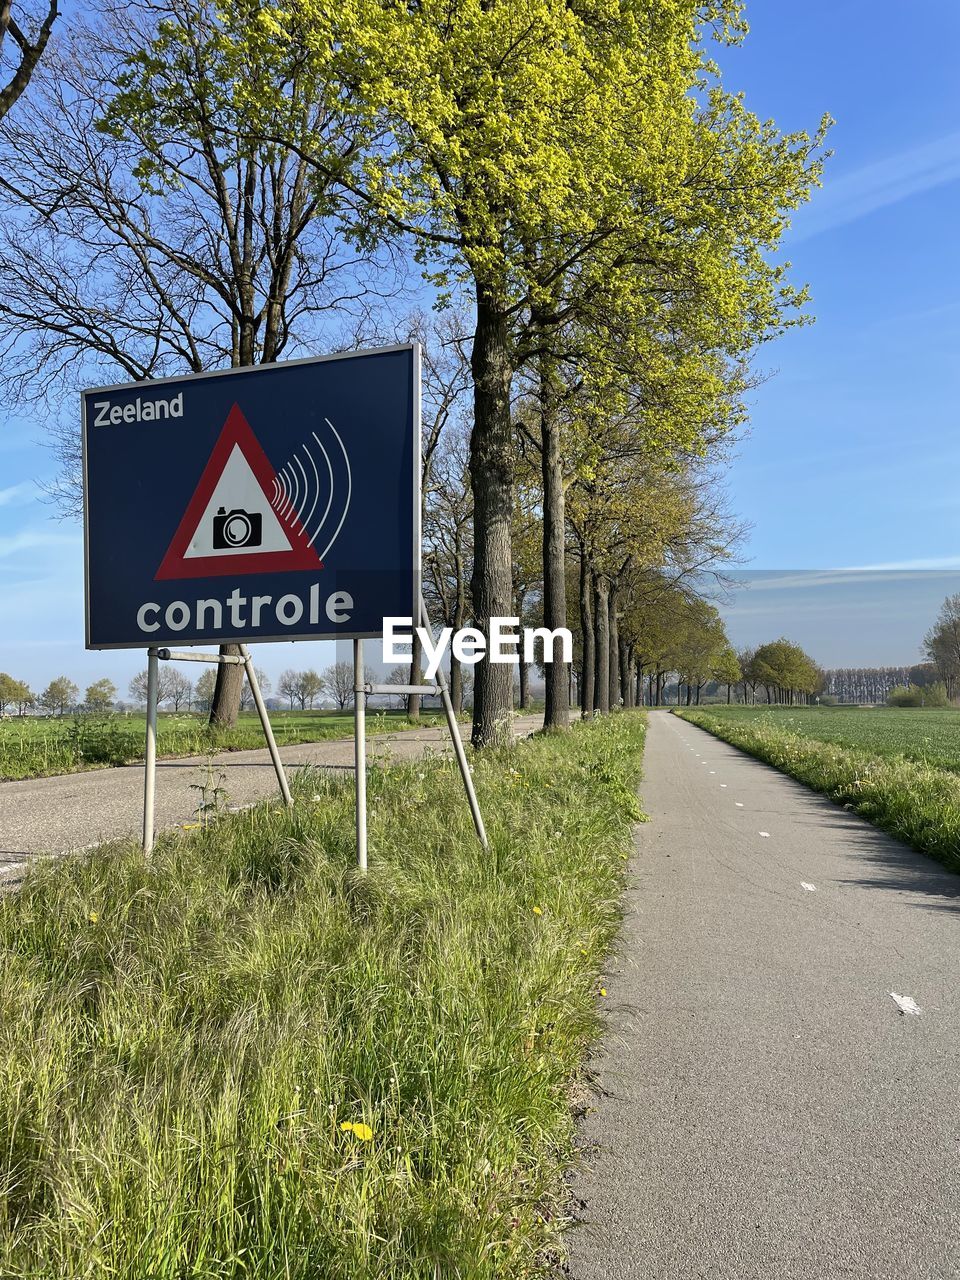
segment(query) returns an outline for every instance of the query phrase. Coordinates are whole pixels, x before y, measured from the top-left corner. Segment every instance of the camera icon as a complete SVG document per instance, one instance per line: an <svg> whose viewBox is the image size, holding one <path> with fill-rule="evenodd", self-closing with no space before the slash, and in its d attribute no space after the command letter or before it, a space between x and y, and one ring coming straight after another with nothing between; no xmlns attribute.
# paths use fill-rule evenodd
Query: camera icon
<svg viewBox="0 0 960 1280"><path fill-rule="evenodd" d="M262 542L262 514L237 508L228 512L224 507L220 507L217 514L213 518L213 533L212 542L213 548L218 550L260 546Z"/></svg>

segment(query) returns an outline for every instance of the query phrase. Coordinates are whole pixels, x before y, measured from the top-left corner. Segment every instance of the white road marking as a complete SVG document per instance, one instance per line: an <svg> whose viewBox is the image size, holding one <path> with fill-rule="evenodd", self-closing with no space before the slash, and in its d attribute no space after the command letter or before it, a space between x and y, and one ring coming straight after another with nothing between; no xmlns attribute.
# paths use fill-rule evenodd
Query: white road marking
<svg viewBox="0 0 960 1280"><path fill-rule="evenodd" d="M770 834L769 832L764 831L760 831L759 833L760 837L767 838L769 838Z"/></svg>
<svg viewBox="0 0 960 1280"><path fill-rule="evenodd" d="M898 993L891 991L890 995L902 1014L908 1014L918 1016L923 1012L911 996L899 995Z"/></svg>
<svg viewBox="0 0 960 1280"><path fill-rule="evenodd" d="M741 802L735 802L736 807L744 807L744 804Z"/></svg>
<svg viewBox="0 0 960 1280"><path fill-rule="evenodd" d="M719 784L721 788L722 789L726 789L728 785L729 784Z"/></svg>
<svg viewBox="0 0 960 1280"><path fill-rule="evenodd" d="M715 776L716 772L716 771L711 770L709 771L712 776Z"/></svg>
<svg viewBox="0 0 960 1280"><path fill-rule="evenodd" d="M807 882L801 882L801 888L807 891L816 891L816 886L811 883Z"/></svg>

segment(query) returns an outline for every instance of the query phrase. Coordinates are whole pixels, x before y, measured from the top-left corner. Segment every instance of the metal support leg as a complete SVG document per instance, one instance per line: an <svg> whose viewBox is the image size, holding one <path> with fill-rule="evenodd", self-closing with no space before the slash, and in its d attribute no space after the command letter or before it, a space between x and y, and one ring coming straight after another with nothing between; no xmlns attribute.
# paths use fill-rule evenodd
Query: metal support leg
<svg viewBox="0 0 960 1280"><path fill-rule="evenodd" d="M488 849L488 841L473 782L460 733L458 723L442 667L437 667L436 682L441 694L450 734L466 792L478 838L483 848ZM421 596L420 607L421 625L429 630L431 625L425 603Z"/></svg>
<svg viewBox="0 0 960 1280"><path fill-rule="evenodd" d="M150 648L148 653L147 700L144 778L144 798L142 847L145 854L151 854L154 843L155 815L156 762L158 689L158 658L156 648Z"/></svg>
<svg viewBox="0 0 960 1280"><path fill-rule="evenodd" d="M274 766L284 803L289 807L294 805L282 761L280 757L267 710L262 696L252 658L246 645L240 644L239 649L244 662L246 674L263 729L271 758Z"/></svg>
<svg viewBox="0 0 960 1280"><path fill-rule="evenodd" d="M366 693L364 681L363 639L355 639L353 643L354 661L354 722L355 756L356 834L358 867L361 873L367 873L366 788L365 718L366 708Z"/></svg>

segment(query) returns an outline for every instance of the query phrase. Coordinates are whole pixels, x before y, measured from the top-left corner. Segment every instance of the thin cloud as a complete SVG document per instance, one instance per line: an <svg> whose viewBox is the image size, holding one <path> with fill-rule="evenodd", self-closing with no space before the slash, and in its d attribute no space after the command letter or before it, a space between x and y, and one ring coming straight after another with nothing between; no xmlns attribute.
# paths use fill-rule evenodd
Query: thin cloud
<svg viewBox="0 0 960 1280"><path fill-rule="evenodd" d="M5 558L27 552L50 547L62 548L79 546L81 539L79 534L64 534L29 529L7 536L0 536L0 558Z"/></svg>
<svg viewBox="0 0 960 1280"><path fill-rule="evenodd" d="M816 193L810 205L800 210L795 216L791 240L797 242L858 220L881 208L898 203L913 196L960 179L960 133L956 132L866 165L832 180L828 172L823 191Z"/></svg>
<svg viewBox="0 0 960 1280"><path fill-rule="evenodd" d="M881 563L854 567L843 572L884 572L907 571L960 571L960 553L951 556L941 557L929 557L909 560Z"/></svg>
<svg viewBox="0 0 960 1280"><path fill-rule="evenodd" d="M0 489L0 507L19 505L31 501L37 497L37 488L33 481L25 481L15 485Z"/></svg>

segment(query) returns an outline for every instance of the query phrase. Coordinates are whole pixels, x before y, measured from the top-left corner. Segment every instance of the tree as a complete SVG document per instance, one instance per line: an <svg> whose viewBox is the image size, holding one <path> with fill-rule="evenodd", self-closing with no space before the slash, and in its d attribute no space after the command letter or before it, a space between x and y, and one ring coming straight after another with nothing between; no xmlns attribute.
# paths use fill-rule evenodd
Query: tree
<svg viewBox="0 0 960 1280"><path fill-rule="evenodd" d="M255 673L262 696L266 699L271 687L271 683L265 671L255 666ZM246 710L254 706L253 694L248 681L245 680L241 694L241 709Z"/></svg>
<svg viewBox="0 0 960 1280"><path fill-rule="evenodd" d="M17 695L20 691L21 683L5 672L0 672L0 715L5 714L7 706L18 702Z"/></svg>
<svg viewBox="0 0 960 1280"><path fill-rule="evenodd" d="M300 702L301 710L312 708L316 699L323 691L325 687L323 679L313 668L301 673L301 687Z"/></svg>
<svg viewBox="0 0 960 1280"><path fill-rule="evenodd" d="M936 667L938 673L946 688L948 698L952 700L960 691L960 593L945 598L933 627L927 633L924 640L927 654Z"/></svg>
<svg viewBox="0 0 960 1280"><path fill-rule="evenodd" d="M340 661L327 668L323 674L324 685L335 699L342 712L354 696L354 671L352 662Z"/></svg>
<svg viewBox="0 0 960 1280"><path fill-rule="evenodd" d="M59 13L59 0L48 0L45 12L34 35L27 34L36 23L33 14L24 14L24 5L18 4L15 18L13 0L0 0L0 66L8 61L8 49L15 44L14 63L8 81L0 86L0 121L7 114L25 90L49 40L54 23Z"/></svg>
<svg viewBox="0 0 960 1280"><path fill-rule="evenodd" d="M52 680L41 695L39 701L42 708L51 714L63 716L67 708L75 704L79 693L78 686L66 676L61 676Z"/></svg>
<svg viewBox="0 0 960 1280"><path fill-rule="evenodd" d="M815 661L798 646L782 637L776 641L759 646L753 655L750 677L765 688L768 704L775 701L793 703L799 699L805 700L818 689L821 673Z"/></svg>
<svg viewBox="0 0 960 1280"><path fill-rule="evenodd" d="M131 381L276 360L285 355L323 348L323 319L352 305L371 284L371 270L355 271L365 252L340 240L336 177L354 146L343 102L332 104L302 58L278 39L260 6L226 6L237 40L214 0L132 0L123 6L103 3L92 21L77 20L55 57L45 59L31 91L33 111L28 125L9 117L1 131L11 171L0 212L0 328L8 386L14 399L68 392L84 382L103 382L105 368ZM229 726L236 719L243 679L240 664L220 664L210 723ZM58 440L64 470L56 494L66 511L78 510L81 472L78 436L71 427ZM298 155L294 146L262 139L282 134L300 140L307 136L328 177Z"/></svg>
<svg viewBox="0 0 960 1280"><path fill-rule="evenodd" d="M732 687L741 680L743 674L737 654L729 645L722 649L713 662L711 669L711 675L720 684L725 684L727 688L727 704L732 701Z"/></svg>
<svg viewBox="0 0 960 1280"><path fill-rule="evenodd" d="M84 698L84 704L89 711L100 713L107 711L112 707L117 695L117 688L109 678L103 678L87 686Z"/></svg>
<svg viewBox="0 0 960 1280"><path fill-rule="evenodd" d="M288 699L290 711L294 709L294 702L298 699L301 685L301 673L286 668L280 675L277 686L278 693Z"/></svg>
<svg viewBox="0 0 960 1280"><path fill-rule="evenodd" d="M389 685L406 686L410 679L410 668L405 665L397 665L391 669L384 683ZM408 696L402 692L386 695L390 701L394 702L395 706L399 708L405 705Z"/></svg>
<svg viewBox="0 0 960 1280"><path fill-rule="evenodd" d="M216 670L210 667L203 671L195 683L194 692L194 700L199 710L208 712L213 701L216 685Z"/></svg>
<svg viewBox="0 0 960 1280"><path fill-rule="evenodd" d="M291 27L333 86L353 86L380 133L358 161L355 186L383 234L406 233L441 288L468 290L475 317L471 357L474 415L469 464L474 501L473 612L482 630L493 616L511 614L511 547L514 447L511 394L526 316L555 280L574 268L590 243L635 217L637 191L664 186L685 147L672 143L690 117L688 96L699 74L698 5L648 4L639 22L632 12L605 15L604 22L557 0L489 5L427 1L413 8L382 6L375 0L353 0L333 11L314 0L301 0ZM478 747L507 735L511 680L508 668L483 662L476 668L473 740ZM709 16L724 26L733 5L710 6ZM544 242L551 248L549 269L540 270Z"/></svg>
<svg viewBox="0 0 960 1280"><path fill-rule="evenodd" d="M174 712L179 713L182 708L189 709L191 699L193 692L193 683L176 668L170 668L167 674L165 701L170 703Z"/></svg>
<svg viewBox="0 0 960 1280"><path fill-rule="evenodd" d="M148 669L144 669L131 679L128 688L131 699L140 706L145 706L148 699ZM157 677L157 700L159 705L167 701L171 693L171 681L175 673L173 669L163 662L159 662Z"/></svg>
<svg viewBox="0 0 960 1280"><path fill-rule="evenodd" d="M16 706L19 715L23 715L27 706L33 705L36 699L25 682L17 680L6 673L0 672L0 716L4 715L8 706Z"/></svg>

